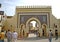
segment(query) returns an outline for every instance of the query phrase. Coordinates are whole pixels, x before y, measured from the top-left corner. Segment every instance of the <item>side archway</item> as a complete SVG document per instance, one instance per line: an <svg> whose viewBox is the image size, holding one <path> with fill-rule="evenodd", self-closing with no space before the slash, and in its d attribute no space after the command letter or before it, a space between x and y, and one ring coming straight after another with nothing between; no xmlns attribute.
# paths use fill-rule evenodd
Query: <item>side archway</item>
<svg viewBox="0 0 60 42"><path fill-rule="evenodd" d="M42 36L47 36L47 28L46 30L47 26L44 22L44 24L42 24Z"/></svg>
<svg viewBox="0 0 60 42"><path fill-rule="evenodd" d="M24 37L25 33L25 26L26 25L22 24L20 26L20 37Z"/></svg>

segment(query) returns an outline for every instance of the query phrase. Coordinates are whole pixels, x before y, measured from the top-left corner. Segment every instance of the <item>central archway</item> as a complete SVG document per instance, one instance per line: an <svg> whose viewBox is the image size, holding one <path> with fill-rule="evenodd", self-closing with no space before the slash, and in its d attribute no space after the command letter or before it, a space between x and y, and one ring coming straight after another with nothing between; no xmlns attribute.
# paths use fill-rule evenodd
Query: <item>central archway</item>
<svg viewBox="0 0 60 42"><path fill-rule="evenodd" d="M28 30L26 31L28 33L28 37L30 33L35 33L35 32L38 32L39 34L40 30L39 30L41 28L41 22L39 21L40 20L34 17L28 19L26 23L26 29ZM37 22L37 24L38 26L36 27L36 30L35 27L32 28L32 30L30 29L30 24L33 21ZM37 35L39 35L38 33ZM33 28L34 28L34 29ZM35 29L35 30L34 29Z"/></svg>

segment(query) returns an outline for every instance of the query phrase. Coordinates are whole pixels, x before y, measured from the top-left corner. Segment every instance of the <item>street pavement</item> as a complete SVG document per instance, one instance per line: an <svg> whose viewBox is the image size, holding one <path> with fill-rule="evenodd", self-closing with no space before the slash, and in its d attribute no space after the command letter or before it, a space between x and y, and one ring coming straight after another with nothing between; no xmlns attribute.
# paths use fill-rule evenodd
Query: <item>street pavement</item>
<svg viewBox="0 0 60 42"><path fill-rule="evenodd" d="M32 38L26 38L21 40L17 40L17 42L49 42L48 38L40 38L32 37L34 38L30 37ZM60 38L57 39L59 40L55 40L55 37L54 39L53 37L52 42L60 42ZM7 42L6 38L5 41L6 42Z"/></svg>
<svg viewBox="0 0 60 42"><path fill-rule="evenodd" d="M37 35L33 34L29 34L28 38L25 38L17 40L17 42L49 42L49 39L45 37L39 38L41 37L37 37ZM56 39L55 41L55 38L52 38L52 42L60 42L60 36L57 41ZM5 39L5 42L7 42L7 39Z"/></svg>

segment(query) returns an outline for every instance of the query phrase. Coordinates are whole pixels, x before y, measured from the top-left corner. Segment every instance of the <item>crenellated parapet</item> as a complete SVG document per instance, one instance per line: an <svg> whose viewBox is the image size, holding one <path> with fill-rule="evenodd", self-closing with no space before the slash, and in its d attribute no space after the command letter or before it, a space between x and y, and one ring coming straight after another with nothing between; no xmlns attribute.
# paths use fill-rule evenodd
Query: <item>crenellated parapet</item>
<svg viewBox="0 0 60 42"><path fill-rule="evenodd" d="M16 6L16 8L51 8L51 6Z"/></svg>

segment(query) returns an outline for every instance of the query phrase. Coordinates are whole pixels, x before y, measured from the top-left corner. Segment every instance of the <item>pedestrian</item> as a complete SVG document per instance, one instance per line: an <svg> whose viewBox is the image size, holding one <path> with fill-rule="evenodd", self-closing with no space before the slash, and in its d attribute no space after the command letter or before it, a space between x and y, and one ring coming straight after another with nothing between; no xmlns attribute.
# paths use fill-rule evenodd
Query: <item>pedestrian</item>
<svg viewBox="0 0 60 42"><path fill-rule="evenodd" d="M12 33L12 42L17 42L18 33L15 31Z"/></svg>
<svg viewBox="0 0 60 42"><path fill-rule="evenodd" d="M6 39L7 38L7 34L6 36L7 32L6 30L5 35Z"/></svg>
<svg viewBox="0 0 60 42"><path fill-rule="evenodd" d="M0 42L2 41L1 38L1 33L0 36Z"/></svg>
<svg viewBox="0 0 60 42"><path fill-rule="evenodd" d="M1 42L4 42L5 34L3 30L1 32Z"/></svg>
<svg viewBox="0 0 60 42"><path fill-rule="evenodd" d="M55 34L55 40L59 39L58 38L58 31L56 29Z"/></svg>
<svg viewBox="0 0 60 42"><path fill-rule="evenodd" d="M49 34L49 42L52 42L52 31L50 29Z"/></svg>
<svg viewBox="0 0 60 42"><path fill-rule="evenodd" d="M6 34L7 38L7 42L11 42L12 40L12 34L10 30L8 30L8 32Z"/></svg>

